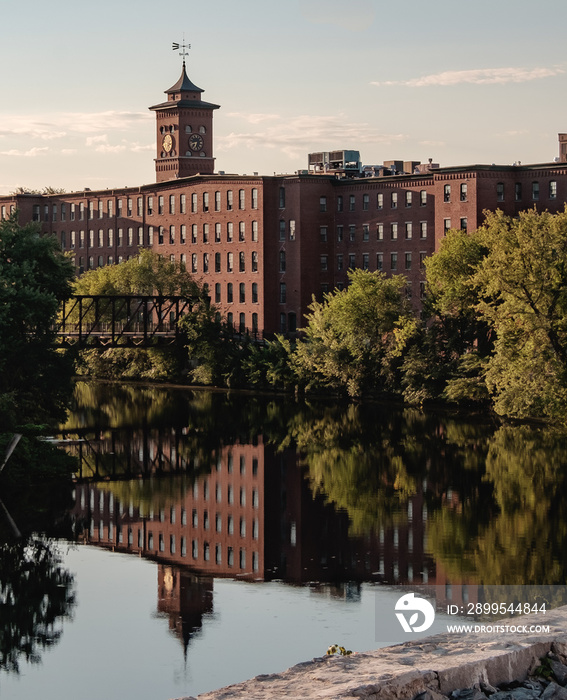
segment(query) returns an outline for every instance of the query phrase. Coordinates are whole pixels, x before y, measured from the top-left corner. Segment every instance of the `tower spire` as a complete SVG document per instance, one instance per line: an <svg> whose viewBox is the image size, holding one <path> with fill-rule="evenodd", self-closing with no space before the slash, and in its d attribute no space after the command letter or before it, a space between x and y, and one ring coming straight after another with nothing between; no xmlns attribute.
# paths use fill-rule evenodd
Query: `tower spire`
<svg viewBox="0 0 567 700"><path fill-rule="evenodd" d="M180 51L180 55L183 59L182 61L183 69L185 69L186 65L185 57L189 55L188 51L191 47L191 44L185 44L185 37L183 33L183 39L181 44L174 42L172 44L172 49L176 51Z"/></svg>

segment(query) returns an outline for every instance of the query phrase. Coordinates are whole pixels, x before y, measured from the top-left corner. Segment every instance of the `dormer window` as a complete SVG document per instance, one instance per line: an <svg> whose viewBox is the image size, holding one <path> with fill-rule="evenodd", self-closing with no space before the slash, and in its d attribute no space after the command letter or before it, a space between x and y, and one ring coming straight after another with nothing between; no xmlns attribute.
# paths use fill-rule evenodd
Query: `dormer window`
<svg viewBox="0 0 567 700"><path fill-rule="evenodd" d="M200 126L199 129L199 133L204 134L206 133L206 128L204 126Z"/></svg>
<svg viewBox="0 0 567 700"><path fill-rule="evenodd" d="M192 127L190 125L186 125L185 128L185 133L192 133Z"/></svg>

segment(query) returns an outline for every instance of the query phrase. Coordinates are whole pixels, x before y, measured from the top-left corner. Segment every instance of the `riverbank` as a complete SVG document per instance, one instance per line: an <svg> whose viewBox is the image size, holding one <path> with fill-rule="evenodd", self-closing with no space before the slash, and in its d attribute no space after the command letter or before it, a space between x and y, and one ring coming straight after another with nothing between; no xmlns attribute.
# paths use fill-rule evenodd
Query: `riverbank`
<svg viewBox="0 0 567 700"><path fill-rule="evenodd" d="M544 619L539 615L521 617L521 625L549 625L549 632L533 635L515 633L467 634L446 634L364 653L356 653L346 657L323 657L299 664L281 673L257 676L248 681L199 695L198 700L305 700L339 700L343 698L364 698L368 700L412 700L425 691L427 700L441 700L453 691L478 685L494 686L523 680L540 665L542 657L551 652L563 658L567 657L567 605L547 613ZM497 622L502 626L519 624L518 619Z"/></svg>

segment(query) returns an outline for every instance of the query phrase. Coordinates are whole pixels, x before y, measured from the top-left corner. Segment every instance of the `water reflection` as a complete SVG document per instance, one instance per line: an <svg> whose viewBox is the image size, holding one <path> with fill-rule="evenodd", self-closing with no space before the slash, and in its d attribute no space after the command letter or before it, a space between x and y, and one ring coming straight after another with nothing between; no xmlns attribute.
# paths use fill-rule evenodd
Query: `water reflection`
<svg viewBox="0 0 567 700"><path fill-rule="evenodd" d="M160 596L167 589L193 601L189 617L184 621L181 602L173 606L182 623L173 625L187 642L187 629L198 629L198 617L211 609L209 577L235 577L253 580L281 579L289 583L328 582L437 584L454 599L469 593L472 584L552 584L565 582L567 527L564 499L567 456L567 442L550 430L527 427L496 427L489 422L371 405L294 404L284 400L164 389L78 384L75 407L62 431L67 450L80 458L74 517L84 524L83 539L90 543L155 559L169 574L160 574Z"/></svg>
<svg viewBox="0 0 567 700"><path fill-rule="evenodd" d="M42 651L58 642L62 632L63 620L71 616L74 606L74 577L61 565L61 556L53 542L34 537L0 545L0 668L10 672L19 672L22 659L30 663L40 663Z"/></svg>

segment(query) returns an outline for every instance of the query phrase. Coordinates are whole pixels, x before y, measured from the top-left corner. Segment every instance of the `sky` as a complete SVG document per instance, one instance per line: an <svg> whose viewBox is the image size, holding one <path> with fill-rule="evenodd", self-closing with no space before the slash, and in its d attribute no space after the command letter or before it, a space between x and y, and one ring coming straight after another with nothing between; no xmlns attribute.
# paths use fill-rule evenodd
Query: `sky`
<svg viewBox="0 0 567 700"><path fill-rule="evenodd" d="M171 43L191 43L186 69L192 81L205 90L202 99L222 106L214 115L215 168L229 173L273 175L306 168L308 152L348 149L359 150L364 164L379 164L388 159L434 161L442 166L551 162L558 155L557 134L567 130L567 54L566 49L567 1L556 0L477 0L465 3L460 0L238 0L168 0L164 3L146 0L98 0L89 4L68 0L4 0L0 36L0 195L21 188L61 187L68 191L142 185L155 181L155 115L147 108L165 100L164 92L176 82L181 72L181 59Z"/></svg>

